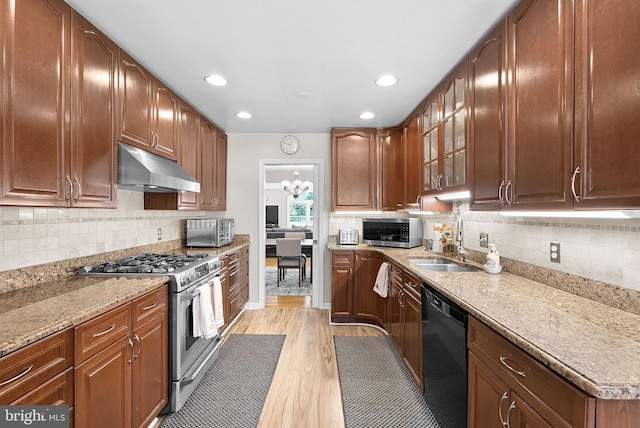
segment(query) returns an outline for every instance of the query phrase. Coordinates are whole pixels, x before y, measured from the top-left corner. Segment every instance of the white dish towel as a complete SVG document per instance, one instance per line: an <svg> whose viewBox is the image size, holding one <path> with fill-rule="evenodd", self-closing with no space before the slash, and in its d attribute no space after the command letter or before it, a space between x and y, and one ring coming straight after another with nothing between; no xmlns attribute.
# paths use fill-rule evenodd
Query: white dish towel
<svg viewBox="0 0 640 428"><path fill-rule="evenodd" d="M388 262L383 262L380 267L378 273L376 277L375 284L373 290L382 297L386 298L388 294L389 282L388 274L389 266Z"/></svg>
<svg viewBox="0 0 640 428"><path fill-rule="evenodd" d="M193 311L193 337L199 337L211 338L218 335L218 331L211 301L211 283L207 281L207 283L196 288L192 309Z"/></svg>
<svg viewBox="0 0 640 428"><path fill-rule="evenodd" d="M215 277L213 280L213 297L214 307L213 309L217 328L224 325L224 304L222 295L222 291L221 282L219 277Z"/></svg>

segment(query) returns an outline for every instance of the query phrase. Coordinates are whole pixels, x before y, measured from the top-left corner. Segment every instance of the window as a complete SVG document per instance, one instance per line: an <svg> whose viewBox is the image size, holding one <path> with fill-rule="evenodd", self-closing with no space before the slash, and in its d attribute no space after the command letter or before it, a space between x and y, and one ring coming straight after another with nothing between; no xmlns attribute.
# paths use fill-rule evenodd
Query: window
<svg viewBox="0 0 640 428"><path fill-rule="evenodd" d="M298 198L294 198L291 194L287 198L287 227L292 228L309 228L313 226L313 191L308 191L301 194Z"/></svg>

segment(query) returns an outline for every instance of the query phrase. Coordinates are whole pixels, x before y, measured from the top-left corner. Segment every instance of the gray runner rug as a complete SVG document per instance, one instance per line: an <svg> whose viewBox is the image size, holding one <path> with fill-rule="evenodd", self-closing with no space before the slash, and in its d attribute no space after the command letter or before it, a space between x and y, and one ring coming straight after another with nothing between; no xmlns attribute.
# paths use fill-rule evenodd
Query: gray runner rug
<svg viewBox="0 0 640 428"><path fill-rule="evenodd" d="M162 423L161 428L237 428L253 427L257 425L273 376L286 335L231 334L221 346L217 359L198 385L181 410L168 416Z"/></svg>
<svg viewBox="0 0 640 428"><path fill-rule="evenodd" d="M425 402L420 391L392 342L390 336L334 336L337 363L341 389L346 428L382 428L391 427L440 428Z"/></svg>

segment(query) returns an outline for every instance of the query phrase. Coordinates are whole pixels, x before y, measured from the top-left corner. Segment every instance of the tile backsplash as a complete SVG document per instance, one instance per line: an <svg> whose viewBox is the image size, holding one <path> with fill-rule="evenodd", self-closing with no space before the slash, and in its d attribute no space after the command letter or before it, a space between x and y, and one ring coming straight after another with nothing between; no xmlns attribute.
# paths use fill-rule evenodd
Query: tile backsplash
<svg viewBox="0 0 640 428"><path fill-rule="evenodd" d="M598 219L506 217L494 212L475 212L469 211L467 202L455 205L454 213L424 217L424 237L430 237L434 223L455 223L458 216L462 216L463 232L463 247L485 253L489 250L480 247L480 232L488 233L489 243L495 243L501 256L538 266L607 283L634 290L640 290L640 219L626 219L622 220ZM332 213L329 219L329 235L337 235L340 228L357 228L361 231L361 216ZM551 263L549 253L550 241L561 242L561 263ZM392 216L406 216L411 214L400 213L396 214L365 215L367 217Z"/></svg>
<svg viewBox="0 0 640 428"><path fill-rule="evenodd" d="M158 228L162 228L162 241L169 241L182 238L184 234L184 222L178 220L203 216L203 212L191 212L144 210L143 193L118 190L118 209L48 208L16 207L0 207L0 238L2 242L2 250L0 254L0 271L4 271L57 261L150 244L158 242Z"/></svg>

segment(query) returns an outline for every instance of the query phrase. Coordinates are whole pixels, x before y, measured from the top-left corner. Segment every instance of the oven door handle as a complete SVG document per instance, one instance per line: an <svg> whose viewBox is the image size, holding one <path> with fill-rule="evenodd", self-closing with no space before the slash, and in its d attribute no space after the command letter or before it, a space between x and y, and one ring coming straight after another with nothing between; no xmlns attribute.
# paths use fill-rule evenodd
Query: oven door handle
<svg viewBox="0 0 640 428"><path fill-rule="evenodd" d="M197 378L199 374L209 361L209 358L206 358L194 372L191 376L183 378L184 379L180 382L182 385L186 385L191 383ZM220 341L222 340L222 336L218 336L215 340L219 340Z"/></svg>

